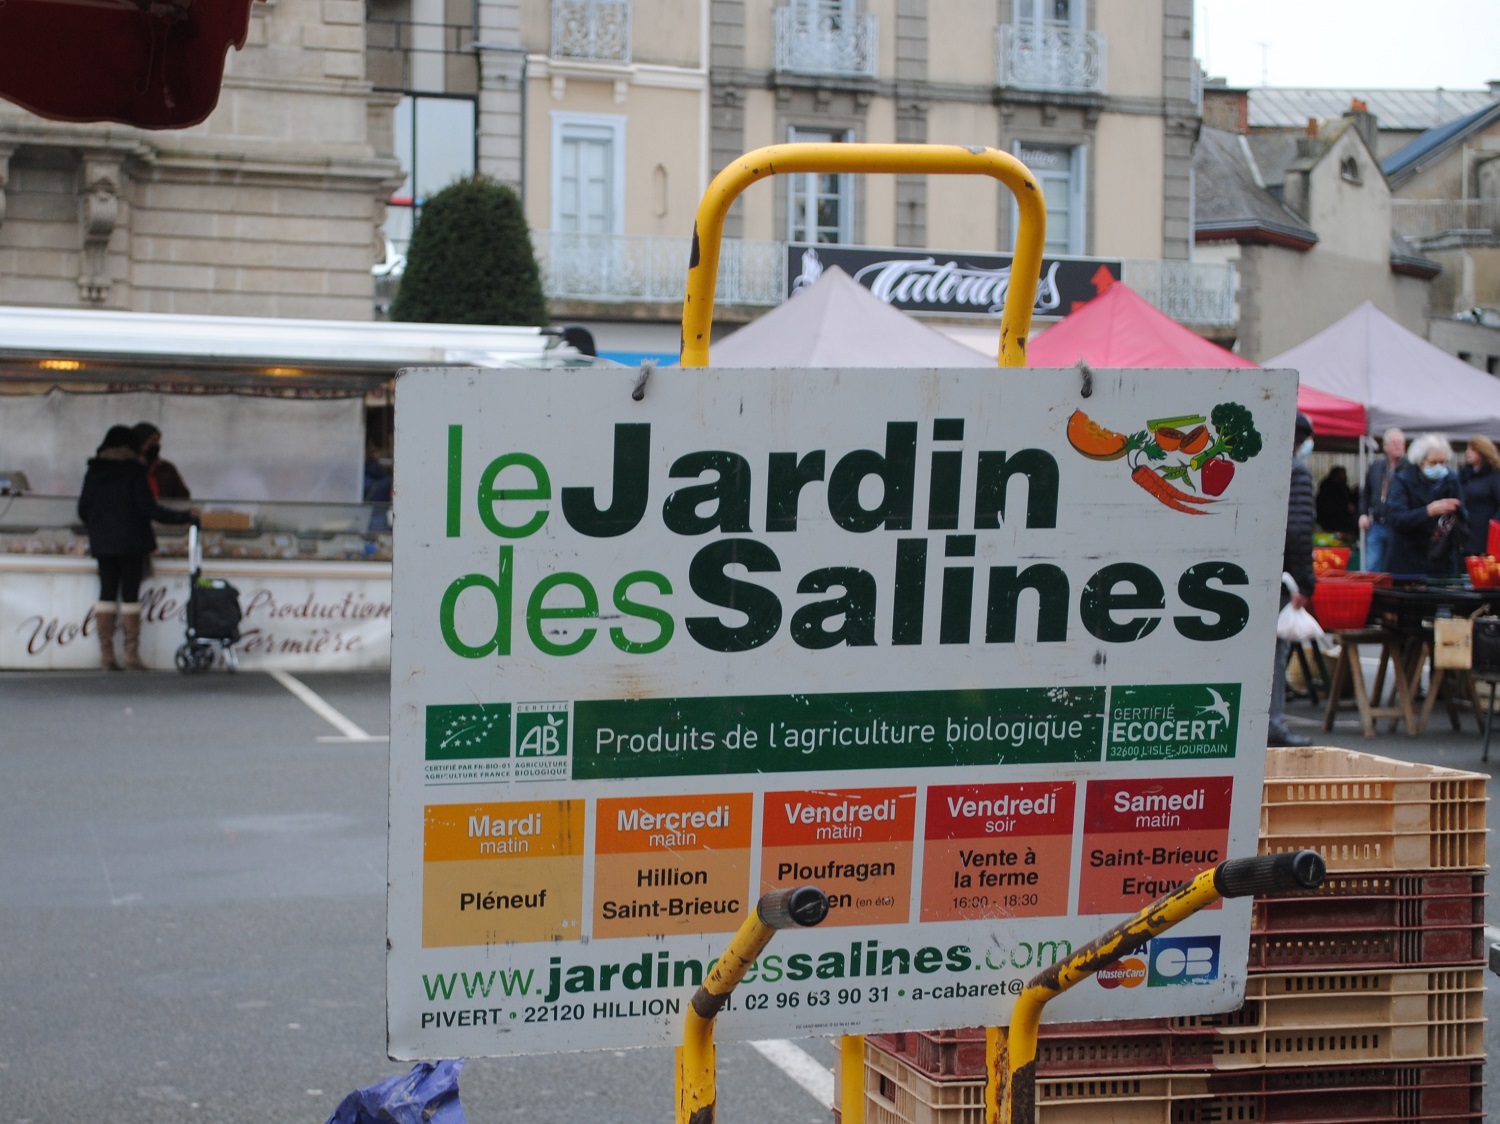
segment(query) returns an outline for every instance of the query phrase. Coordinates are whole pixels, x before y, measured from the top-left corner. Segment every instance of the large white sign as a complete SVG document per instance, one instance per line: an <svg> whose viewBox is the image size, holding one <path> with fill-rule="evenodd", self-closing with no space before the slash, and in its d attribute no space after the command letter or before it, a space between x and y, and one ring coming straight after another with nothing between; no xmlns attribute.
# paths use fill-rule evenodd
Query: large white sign
<svg viewBox="0 0 1500 1124"><path fill-rule="evenodd" d="M378 669L390 666L390 566L384 563L256 562L210 563L204 573L231 582L239 592L242 637L235 645L242 670L278 669L292 671ZM98 668L99 652L94 614L99 588L93 559L17 555L0 557L0 668L13 671ZM141 654L148 668L173 669L175 652L185 639L188 574L183 560L155 560L153 574L144 581L141 592Z"/></svg>
<svg viewBox="0 0 1500 1124"><path fill-rule="evenodd" d="M1004 1023L1025 980L1194 873L1228 856L1255 854L1296 385L1290 371L1095 372L1087 399L1076 371L658 371L636 402L630 372L417 370L399 377L391 751L389 1050L395 1058L488 1055L673 1043L685 1003L759 894L809 882L828 892L833 910L821 928L779 934L718 1021L721 1039ZM1058 1019L1141 1017L1232 1009L1244 996L1249 902L1206 911L1055 1004Z"/></svg>

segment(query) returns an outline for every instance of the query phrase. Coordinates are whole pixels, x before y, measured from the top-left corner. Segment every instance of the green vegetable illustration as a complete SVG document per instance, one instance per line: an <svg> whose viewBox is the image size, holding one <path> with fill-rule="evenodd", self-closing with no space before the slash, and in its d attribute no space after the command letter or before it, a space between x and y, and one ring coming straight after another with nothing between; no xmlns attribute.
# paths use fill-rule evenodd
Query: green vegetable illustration
<svg viewBox="0 0 1500 1124"><path fill-rule="evenodd" d="M1196 471L1220 454L1227 454L1233 461L1244 463L1261 451L1263 444L1262 436L1256 428L1250 410L1239 403L1230 402L1216 405L1211 411L1210 420L1216 432L1216 442L1192 458L1191 467Z"/></svg>

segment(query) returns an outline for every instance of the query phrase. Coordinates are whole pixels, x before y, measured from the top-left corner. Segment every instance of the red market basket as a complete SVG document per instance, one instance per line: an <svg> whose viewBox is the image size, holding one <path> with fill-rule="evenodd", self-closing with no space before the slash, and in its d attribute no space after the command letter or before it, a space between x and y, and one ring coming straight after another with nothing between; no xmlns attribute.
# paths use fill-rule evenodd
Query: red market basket
<svg viewBox="0 0 1500 1124"><path fill-rule="evenodd" d="M1465 559L1471 584L1474 589L1500 589L1500 560L1492 556L1470 556Z"/></svg>
<svg viewBox="0 0 1500 1124"><path fill-rule="evenodd" d="M1311 599L1311 611L1325 631L1350 630L1364 628L1369 619L1375 586L1373 581L1339 580L1318 580Z"/></svg>
<svg viewBox="0 0 1500 1124"><path fill-rule="evenodd" d="M1319 547L1313 549L1313 563L1315 576L1320 579L1329 572L1347 570L1351 554L1350 548L1338 547Z"/></svg>

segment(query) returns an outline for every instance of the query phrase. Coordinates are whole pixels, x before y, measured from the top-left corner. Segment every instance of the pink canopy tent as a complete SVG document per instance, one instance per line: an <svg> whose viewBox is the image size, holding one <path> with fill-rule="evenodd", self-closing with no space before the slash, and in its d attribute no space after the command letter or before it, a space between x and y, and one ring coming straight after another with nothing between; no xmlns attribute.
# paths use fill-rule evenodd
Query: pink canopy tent
<svg viewBox="0 0 1500 1124"><path fill-rule="evenodd" d="M1258 365L1199 336L1156 309L1122 282L1115 282L1098 296L1032 340L1028 346L1028 364L1035 367L1066 367L1081 361L1102 368L1254 368ZM1363 436L1367 431L1363 405L1302 385L1298 393L1298 408L1311 418L1318 436Z"/></svg>

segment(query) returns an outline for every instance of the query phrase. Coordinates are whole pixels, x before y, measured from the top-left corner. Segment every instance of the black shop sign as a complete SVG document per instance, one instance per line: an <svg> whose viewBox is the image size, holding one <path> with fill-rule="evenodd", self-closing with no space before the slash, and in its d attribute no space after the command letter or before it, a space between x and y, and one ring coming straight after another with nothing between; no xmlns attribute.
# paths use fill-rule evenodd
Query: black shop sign
<svg viewBox="0 0 1500 1124"><path fill-rule="evenodd" d="M1002 310L1014 259L1009 255L906 249L858 248L793 243L787 250L787 295L813 284L826 268L837 266L886 303L903 311L952 314L998 315ZM1062 317L1098 294L1121 277L1121 261L1108 259L1044 257L1033 312L1039 316Z"/></svg>

